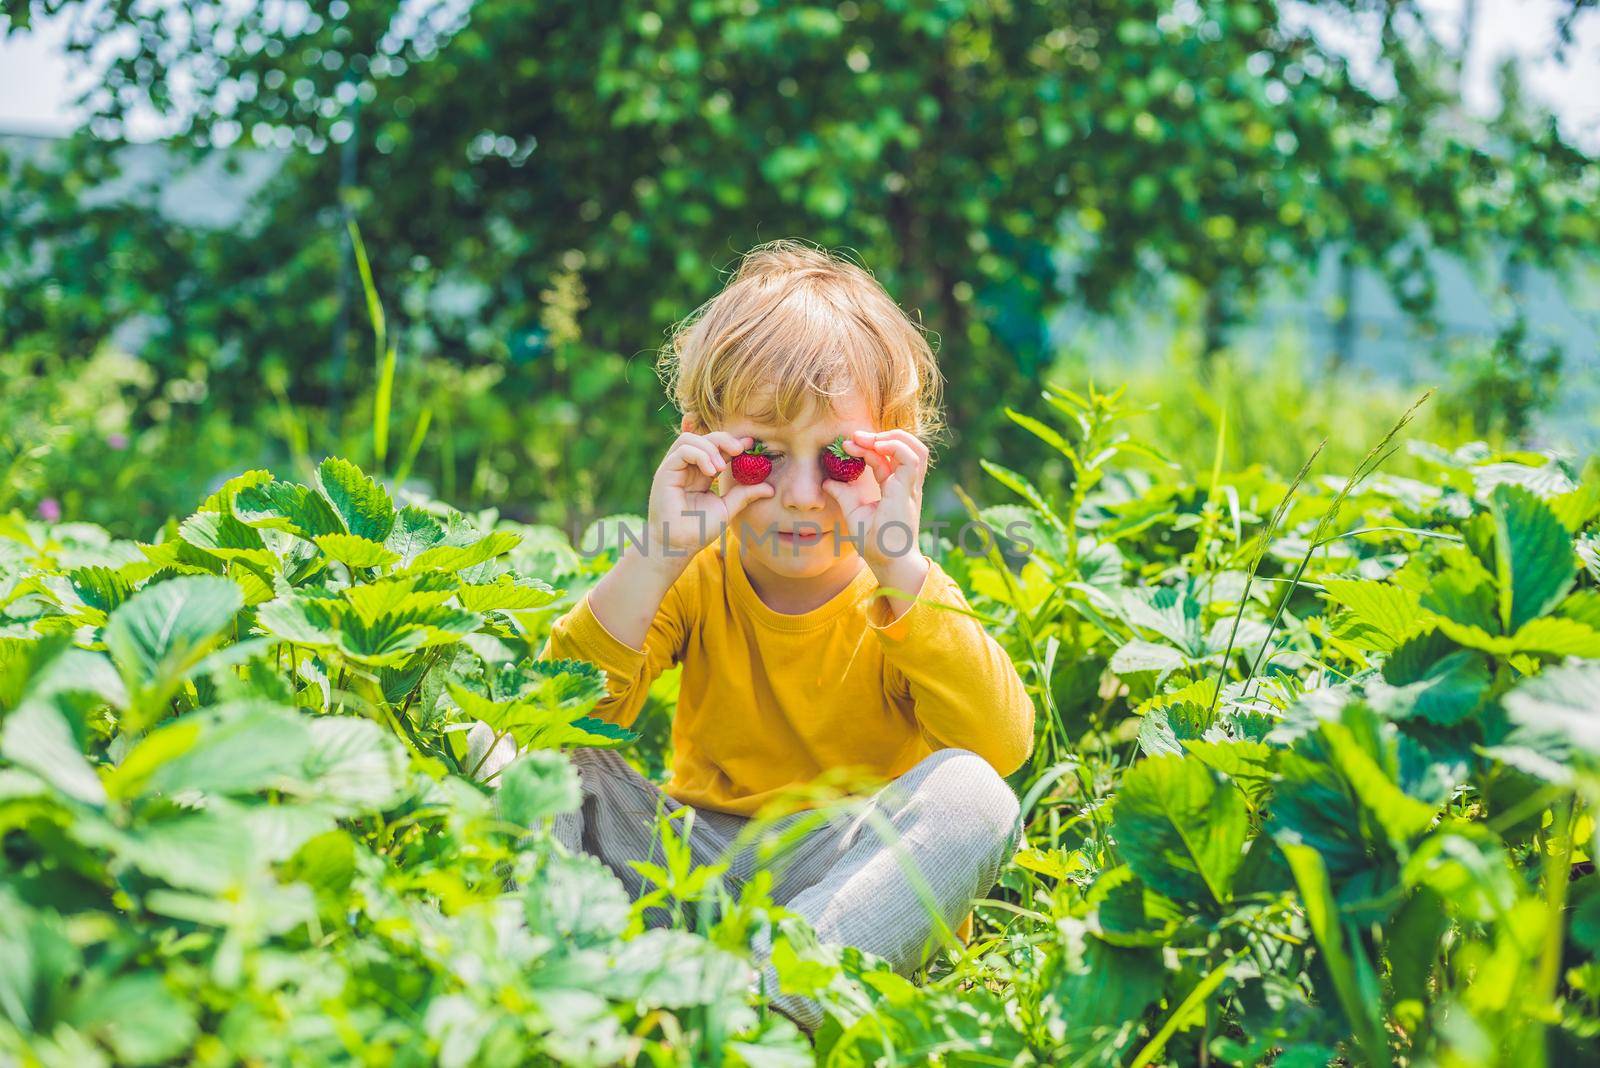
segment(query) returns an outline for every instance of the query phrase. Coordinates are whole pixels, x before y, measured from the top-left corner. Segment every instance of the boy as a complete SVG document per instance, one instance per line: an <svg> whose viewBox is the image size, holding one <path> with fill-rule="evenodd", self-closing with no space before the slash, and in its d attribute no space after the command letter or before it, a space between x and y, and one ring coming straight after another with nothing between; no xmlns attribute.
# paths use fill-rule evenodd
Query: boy
<svg viewBox="0 0 1600 1068"><path fill-rule="evenodd" d="M1009 657L973 618L934 606L968 607L956 583L917 547L922 491L929 453L923 440L936 435L941 386L933 353L923 335L867 271L796 241L777 241L751 250L726 288L679 326L660 366L682 415L681 430L654 475L642 545L629 543L614 566L553 628L541 657L582 659L605 669L609 694L593 714L626 727L637 717L654 677L673 664L683 665L671 778L663 789L645 780L612 750L574 751L584 796L580 810L556 818L555 831L569 846L599 856L637 898L642 880L627 861L651 859L656 811L693 806L690 846L697 864L728 858L731 893L754 872L751 855L728 848L761 805L832 770L856 768L887 784L858 808L805 833L773 886L773 899L806 917L823 943L855 945L886 958L903 975L924 964L934 932L957 925L962 940L971 937L971 899L987 893L1021 838L1018 800L1003 778L1025 762L1033 745L1034 707ZM764 479L747 485L731 478L731 461L759 441L772 465ZM853 482L828 477L823 454L841 434L844 450L867 465ZM787 994L770 1000L809 1033L822 1021L815 1001ZM756 950L765 990L776 996L778 984L764 937ZM505 751L484 765L488 775L515 755ZM930 891L942 916L931 918L920 890ZM918 889L902 870L908 861L922 875Z"/></svg>

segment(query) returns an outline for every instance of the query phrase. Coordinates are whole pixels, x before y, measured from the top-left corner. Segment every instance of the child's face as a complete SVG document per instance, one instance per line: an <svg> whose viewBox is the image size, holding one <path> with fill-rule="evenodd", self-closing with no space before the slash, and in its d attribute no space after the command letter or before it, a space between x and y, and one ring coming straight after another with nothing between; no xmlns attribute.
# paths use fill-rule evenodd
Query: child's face
<svg viewBox="0 0 1600 1068"><path fill-rule="evenodd" d="M838 502L824 489L825 471L821 462L825 448L841 433L848 441L855 430L877 430L874 416L856 395L838 399L836 408L817 402L801 418L781 426L760 423L735 412L723 428L736 436L750 436L762 442L773 458L768 481L774 488L773 495L752 501L735 519L736 531L750 553L774 572L795 578L818 576L857 553L855 544L838 536L843 519ZM879 490L870 466L846 488L868 502L879 499Z"/></svg>

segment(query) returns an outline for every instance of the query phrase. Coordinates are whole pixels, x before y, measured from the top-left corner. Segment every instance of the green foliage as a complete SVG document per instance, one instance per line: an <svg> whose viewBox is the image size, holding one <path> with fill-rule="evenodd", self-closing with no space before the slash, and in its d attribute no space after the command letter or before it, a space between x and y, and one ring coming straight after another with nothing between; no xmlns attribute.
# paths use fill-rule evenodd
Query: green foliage
<svg viewBox="0 0 1600 1068"><path fill-rule="evenodd" d="M578 780L561 747L627 743L634 735L590 715L606 688L592 664L534 659L542 624L564 593L544 580L587 582L585 567L557 532L509 523L487 530L449 508L418 500L396 510L386 489L346 460L327 459L308 486L254 471L230 480L154 543L117 542L90 528L0 519L0 940L0 1054L29 1064L326 1063L372 1058L407 1064L615 1063L634 1050L732 1064L795 1056L806 1046L790 1024L745 1002L748 938L715 923L701 933L650 931L612 874L554 844L549 818L578 804ZM483 721L493 744L510 735L523 753L501 772L497 807L468 761L467 729ZM721 901L739 933L767 921L769 900L756 893L735 902L703 875L696 896Z"/></svg>
<svg viewBox="0 0 1600 1068"><path fill-rule="evenodd" d="M129 42L96 77L89 127L53 160L19 162L1 190L0 275L9 279L0 346L86 354L120 322L150 312L151 337L143 350L165 379L206 377L221 409L243 413L278 388L306 417L318 452L345 451L376 467L390 451L385 417L395 401L394 427L415 428L425 408L435 432L458 440L418 468L447 499L502 497L492 480L531 464L557 498L611 509L650 465L618 469L605 441L618 425L669 429L642 361L670 324L711 296L733 252L788 234L855 251L941 340L960 450L949 459L962 485L978 483L977 455L1017 470L1027 452L1004 432L1003 405L1040 384L1052 358L1046 325L1061 307L1126 308L1147 300L1153 280L1180 277L1205 294L1205 349L1264 282L1302 269L1330 246L1384 274L1409 314L1431 314L1430 249L1551 264L1597 245L1592 160L1519 105L1489 124L1464 120L1443 46L1425 35L1418 2L1333 4L1369 18L1393 92L1363 89L1343 58L1269 0L824 5L486 0L412 19L398 0L309 5L307 19L281 19L270 6L243 5L176 31L148 4L13 0L6 8L18 28L34 10L69 11L86 56L104 38ZM137 106L172 118L174 166L218 148L254 149L280 168L233 232L177 225L152 209L160 189L87 205L81 191L115 178L126 115ZM1513 436L1551 385L1532 351L1462 385ZM366 349L359 275L378 280L388 305L375 355ZM366 391L362 422L341 441L318 430ZM356 256L347 228L355 217L372 260Z"/></svg>
<svg viewBox="0 0 1600 1068"><path fill-rule="evenodd" d="M1036 765L1020 774L1032 845L1003 877L1017 907L992 911L992 948L951 974L1002 976L1012 984L1026 1047L1038 1061L1261 1063L1565 1063L1593 1056L1600 1025L1590 979L1592 956L1565 901L1589 892L1600 776L1587 714L1600 698L1600 595L1578 552L1600 517L1600 477L1541 454L1411 447L1425 482L1374 473L1395 437L1391 431L1352 477L1282 480L1255 467L1193 486L1148 461L1098 474L1092 490L1063 495L1016 472L996 472L1000 485L1022 496L1039 544L1015 575L997 554L949 559L1029 681L1042 712ZM1166 965L1141 1001L1095 1003L1095 1027L1082 1027L1062 988L1026 976L1025 949L1043 938L1080 960L1083 942L1105 951L1161 946ZM1082 398L1095 417L1030 430L1058 455L1089 440L1115 440L1121 393ZM1100 983L1128 963L1088 968Z"/></svg>
<svg viewBox="0 0 1600 1068"><path fill-rule="evenodd" d="M663 1063L806 1063L809 1051L786 1023L747 1004L740 968L754 930L772 923L783 982L818 999L828 1016L812 1051L824 1063L1000 1058L1010 1063L1410 1063L1557 1064L1593 1058L1600 1025L1593 812L1600 797L1600 743L1590 721L1600 685L1600 588L1590 562L1600 519L1600 471L1536 453L1409 446L1415 480L1381 473L1394 431L1342 479L1215 464L1199 484L1130 432L1121 394L1049 388L1042 418L1008 414L1038 445L1036 463L988 469L1013 502L972 510L995 527L1016 522L1004 547L928 544L1016 662L1041 711L1033 762L1017 774L1028 836L981 915L973 945L934 961L919 985L855 948L820 946L753 881L735 902L669 825L638 902L594 860L563 855L548 822L579 799L563 747L641 745L634 755L659 771L673 673L658 682L644 740L592 714L606 687L592 664L535 659L548 620L612 563L584 559L553 529L473 519L327 459L305 483L254 470L227 481L152 543L120 543L85 525L0 519L0 829L9 866L0 887L0 1048L31 1050L42 1062L208 1060L245 1047L263 1061L337 1061L352 1040L421 1061L614 1063L635 1040ZM506 737L524 752L500 772L498 816L479 780L484 753ZM706 903L695 930L647 929L647 914L682 926Z"/></svg>

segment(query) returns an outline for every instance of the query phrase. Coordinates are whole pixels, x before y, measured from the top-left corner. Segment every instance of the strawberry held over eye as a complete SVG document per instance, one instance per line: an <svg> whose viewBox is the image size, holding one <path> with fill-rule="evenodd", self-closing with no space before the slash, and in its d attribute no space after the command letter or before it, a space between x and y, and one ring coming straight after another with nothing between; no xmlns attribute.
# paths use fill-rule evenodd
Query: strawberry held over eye
<svg viewBox="0 0 1600 1068"><path fill-rule="evenodd" d="M857 479L865 468L865 460L846 451L844 447L844 436L840 435L824 449L823 464L828 477L839 482L849 483Z"/></svg>
<svg viewBox="0 0 1600 1068"><path fill-rule="evenodd" d="M758 441L749 449L733 458L730 465L735 479L741 484L752 485L765 481L771 472L772 462L762 443Z"/></svg>

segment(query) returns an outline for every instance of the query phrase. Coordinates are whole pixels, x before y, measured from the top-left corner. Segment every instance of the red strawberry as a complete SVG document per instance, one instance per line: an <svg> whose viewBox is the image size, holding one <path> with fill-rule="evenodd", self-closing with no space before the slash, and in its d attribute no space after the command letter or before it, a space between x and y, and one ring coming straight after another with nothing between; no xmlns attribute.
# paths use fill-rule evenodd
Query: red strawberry
<svg viewBox="0 0 1600 1068"><path fill-rule="evenodd" d="M865 467L865 460L846 451L844 447L844 436L840 435L824 449L823 464L829 478L846 483L852 482L860 476Z"/></svg>
<svg viewBox="0 0 1600 1068"><path fill-rule="evenodd" d="M757 441L751 448L735 456L730 464L734 478L741 484L751 485L765 481L771 470L772 462L761 442Z"/></svg>

